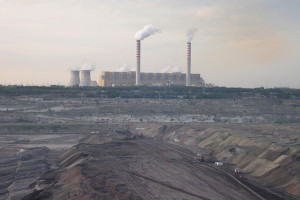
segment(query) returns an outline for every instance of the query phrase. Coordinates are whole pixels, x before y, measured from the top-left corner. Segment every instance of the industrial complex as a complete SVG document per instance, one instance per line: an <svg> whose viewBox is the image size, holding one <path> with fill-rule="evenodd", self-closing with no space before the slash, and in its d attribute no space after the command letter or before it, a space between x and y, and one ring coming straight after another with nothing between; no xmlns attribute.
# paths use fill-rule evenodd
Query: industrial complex
<svg viewBox="0 0 300 200"><path fill-rule="evenodd" d="M140 72L141 42L140 40L136 40L136 71L122 72L116 72L104 71L100 73L98 84L96 81L92 81L90 76L91 70L83 69L85 70L71 70L70 72L71 78L68 86L97 86L105 87L142 85L155 86L192 86L205 86L205 83L202 77L198 74L191 74L191 42L187 42L187 63L186 74L180 72L166 73L148 73Z"/></svg>
<svg viewBox="0 0 300 200"><path fill-rule="evenodd" d="M91 75L90 77L91 70L84 69L80 70L71 70L71 78L68 86L99 86L103 87L126 86L140 85L157 86L169 86L173 85L178 86L206 86L204 81L199 74L191 74L191 41L194 35L196 30L194 29L192 33L188 33L187 50L187 58L186 74L180 72L170 73L141 73L141 41L147 37L159 31L159 29L155 27L150 26L146 26L136 34L136 71L122 72L114 72L104 71L100 73L98 85L96 81L91 81ZM80 72L80 78L78 77Z"/></svg>

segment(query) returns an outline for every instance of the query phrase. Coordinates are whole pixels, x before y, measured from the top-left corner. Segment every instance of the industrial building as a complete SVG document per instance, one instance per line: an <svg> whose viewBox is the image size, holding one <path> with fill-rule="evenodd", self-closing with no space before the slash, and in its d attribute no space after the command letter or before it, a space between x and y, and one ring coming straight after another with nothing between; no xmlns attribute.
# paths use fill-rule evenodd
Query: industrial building
<svg viewBox="0 0 300 200"><path fill-rule="evenodd" d="M81 70L80 73L80 86L90 86L91 80L90 71L92 70Z"/></svg>
<svg viewBox="0 0 300 200"><path fill-rule="evenodd" d="M157 28L154 29L155 31L147 26L145 30L143 29L137 33L136 42L136 70L128 72L113 72L105 71L101 72L99 79L98 85L103 87L108 86L131 86L135 85L137 86L141 85L156 86L172 86L170 85L179 86L205 86L205 83L200 74L191 74L191 42L193 35L188 37L186 59L187 63L186 70L186 74L180 72L170 73L147 73L141 72L141 40L157 32ZM91 81L90 70L86 70L82 69L80 72L80 84L79 81L79 71L71 71L71 75L70 86L75 86L79 84L79 86L95 86L98 84L94 81ZM147 34L140 34L145 32L146 30Z"/></svg>
<svg viewBox="0 0 300 200"><path fill-rule="evenodd" d="M91 70L70 70L70 80L68 86L72 87L75 86L87 87L88 86L96 86L98 85L96 81L92 81L90 76Z"/></svg>
<svg viewBox="0 0 300 200"><path fill-rule="evenodd" d="M182 86L186 85L186 74L180 72L172 73L144 73L142 72L138 75L140 76L139 85L143 85L162 86L166 85L168 86L173 85ZM99 86L131 86L136 85L136 73L135 71L127 72L113 72L103 71L105 72L101 72L101 74L99 78ZM192 74L190 75L191 79L190 86L205 86L205 81L201 78L200 74Z"/></svg>
<svg viewBox="0 0 300 200"><path fill-rule="evenodd" d="M78 86L80 85L79 70L71 70L70 73L70 80L68 85L71 86Z"/></svg>

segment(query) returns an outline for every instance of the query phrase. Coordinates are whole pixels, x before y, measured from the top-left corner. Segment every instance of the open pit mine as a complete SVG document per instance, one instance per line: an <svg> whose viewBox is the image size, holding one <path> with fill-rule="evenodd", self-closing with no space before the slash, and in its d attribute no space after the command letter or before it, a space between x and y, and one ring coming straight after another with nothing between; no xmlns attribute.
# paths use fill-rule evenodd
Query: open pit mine
<svg viewBox="0 0 300 200"><path fill-rule="evenodd" d="M260 93L242 92L239 96L219 98L187 98L181 89L180 97L160 98L148 97L150 91L136 98L139 94L137 87L132 97L110 97L122 93L121 88L96 88L85 91L80 88L35 88L36 94L26 92L26 88L0 87L0 200L74 199L165 199L209 199L213 200L234 199L300 199L300 115L298 90L293 91L291 96L283 98L273 92L266 96L267 89ZM157 88L153 93L162 97L167 93ZM200 88L195 92L204 90ZM191 93L187 89L187 95Z"/></svg>

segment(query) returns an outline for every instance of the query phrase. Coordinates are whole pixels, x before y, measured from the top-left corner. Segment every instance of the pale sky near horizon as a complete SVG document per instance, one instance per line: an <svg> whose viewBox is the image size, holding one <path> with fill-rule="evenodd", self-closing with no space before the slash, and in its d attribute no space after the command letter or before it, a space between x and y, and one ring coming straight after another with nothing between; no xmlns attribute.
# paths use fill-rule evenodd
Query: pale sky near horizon
<svg viewBox="0 0 300 200"><path fill-rule="evenodd" d="M161 72L167 68L180 69L185 73L186 63L186 31L191 28L199 29L192 42L192 73L200 73L206 82L220 86L247 87L287 87L300 88L300 0L294 0L187 0L0 0L0 84L19 84L28 85L67 84L69 80L69 68L78 67L85 63L92 63L96 68L92 73L92 79L98 81L98 77L101 71L115 71L124 66L135 66L135 33L145 25L152 24L160 28L161 32L142 41L142 51L141 72Z"/></svg>

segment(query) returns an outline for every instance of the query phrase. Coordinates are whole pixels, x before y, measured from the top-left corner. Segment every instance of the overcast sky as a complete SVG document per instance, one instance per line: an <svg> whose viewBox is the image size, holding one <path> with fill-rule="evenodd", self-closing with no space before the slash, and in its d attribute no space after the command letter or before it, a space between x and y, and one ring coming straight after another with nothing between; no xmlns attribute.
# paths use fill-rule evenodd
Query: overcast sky
<svg viewBox="0 0 300 200"><path fill-rule="evenodd" d="M192 42L192 73L200 73L206 82L222 86L247 87L300 87L300 0L294 0L191 0L0 0L0 84L66 84L69 80L68 68L77 67L85 63L90 63L96 66L96 70L92 74L92 78L98 81L98 76L101 71L114 71L125 66L135 66L135 33L145 25L152 24L159 27L162 31L142 41L142 49L141 72L160 72L166 69L171 68L185 72L186 64L186 31L191 28L199 29Z"/></svg>

